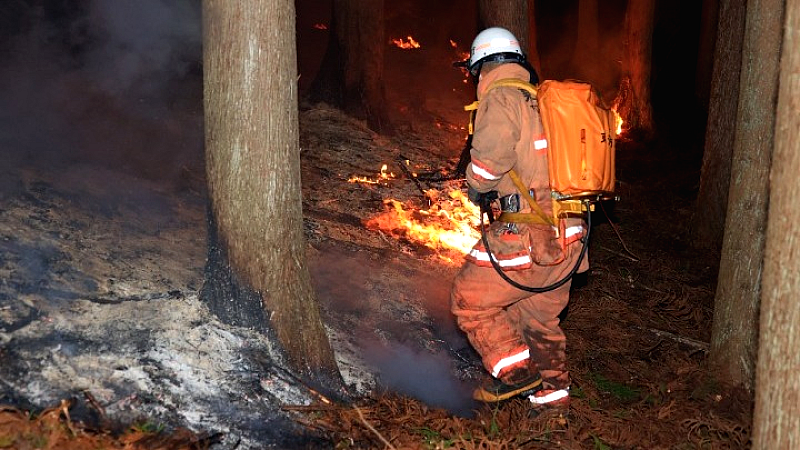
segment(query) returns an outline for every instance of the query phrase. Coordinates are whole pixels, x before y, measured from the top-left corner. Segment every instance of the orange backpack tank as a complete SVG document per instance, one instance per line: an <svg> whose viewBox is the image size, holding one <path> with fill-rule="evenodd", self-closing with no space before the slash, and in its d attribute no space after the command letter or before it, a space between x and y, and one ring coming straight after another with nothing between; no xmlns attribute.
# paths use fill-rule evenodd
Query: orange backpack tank
<svg viewBox="0 0 800 450"><path fill-rule="evenodd" d="M616 122L613 112L604 106L600 98L590 84L582 82L546 80L539 85L537 97L548 144L548 159L551 188L556 199L583 197L587 195L610 194L615 190L615 162Z"/></svg>
<svg viewBox="0 0 800 450"><path fill-rule="evenodd" d="M546 80L537 86L518 79L500 79L491 84L486 91L502 86L516 87L527 91L537 99L548 145L548 165L554 217L555 221L569 215L583 215L589 207L583 201L614 198L615 171L616 120L613 112L605 106L597 93L589 83L577 81L564 81ZM468 111L473 111L468 132L472 133L472 124L478 101L464 107Z"/></svg>

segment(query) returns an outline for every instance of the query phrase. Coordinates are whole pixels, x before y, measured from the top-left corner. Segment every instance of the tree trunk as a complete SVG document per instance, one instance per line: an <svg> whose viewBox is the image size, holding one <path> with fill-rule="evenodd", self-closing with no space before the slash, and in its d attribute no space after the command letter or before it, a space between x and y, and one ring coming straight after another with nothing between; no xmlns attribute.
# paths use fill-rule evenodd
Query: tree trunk
<svg viewBox="0 0 800 450"><path fill-rule="evenodd" d="M717 253L722 246L728 201L728 191L730 187L731 160L736 132L736 121L739 99L739 92L746 13L746 0L720 0L719 22L713 70L710 103L706 131L705 147L698 196L692 225L695 245L700 248L707 248Z"/></svg>
<svg viewBox="0 0 800 450"><path fill-rule="evenodd" d="M713 71L713 65L715 54L715 48L717 40L719 17L720 1L726 0L702 0L701 22L698 49L698 59L695 80L695 94L701 107L706 110L709 106Z"/></svg>
<svg viewBox="0 0 800 450"><path fill-rule="evenodd" d="M501 27L507 29L519 40L521 49L529 49L529 37L528 0L479 0L478 6L479 16L479 29L483 29L491 27Z"/></svg>
<svg viewBox="0 0 800 450"><path fill-rule="evenodd" d="M207 175L210 195L209 250L205 282L201 298L223 321L236 325L255 326L274 333L290 364L300 376L327 385L339 379L337 366L323 326L304 257L299 156L295 22L294 2L290 0L265 2L251 1L203 0L204 96Z"/></svg>
<svg viewBox="0 0 800 450"><path fill-rule="evenodd" d="M527 58L531 65L536 71L541 81L545 79L542 73L540 56L538 50L538 39L536 23L535 0L527 0L528 36L527 46L526 47L528 51Z"/></svg>
<svg viewBox="0 0 800 450"><path fill-rule="evenodd" d="M774 132L778 79L778 65L782 36L784 0L749 0L747 6L739 105L733 150L732 171L727 215L715 302L711 342L711 361L719 370L720 378L752 389L758 342L758 321L769 188L769 174Z"/></svg>
<svg viewBox="0 0 800 450"><path fill-rule="evenodd" d="M328 46L318 74L312 86L311 98L316 101L324 101L343 110L354 117L366 120L367 124L372 130L386 134L392 134L394 130L389 118L383 81L384 59L384 50L387 44L384 28L384 0L334 0Z"/></svg>
<svg viewBox="0 0 800 450"><path fill-rule="evenodd" d="M628 1L625 17L625 49L623 53L621 85L618 97L615 102L617 111L623 119L627 130L641 134L644 139L651 138L654 133L654 125L652 117L651 94L652 46L655 14L655 0Z"/></svg>
<svg viewBox="0 0 800 450"><path fill-rule="evenodd" d="M787 0L778 99L770 193L763 280L759 353L756 374L756 395L753 426L753 449L800 449L800 376L800 304L797 297L800 287L800 228L796 225L800 219L797 200L800 195L800 119L800 30L800 0Z"/></svg>
<svg viewBox="0 0 800 450"><path fill-rule="evenodd" d="M575 72L576 78L590 82L596 83L593 74L599 73L600 59L599 17L598 0L579 0L578 11L577 38L574 53L572 56L571 66Z"/></svg>

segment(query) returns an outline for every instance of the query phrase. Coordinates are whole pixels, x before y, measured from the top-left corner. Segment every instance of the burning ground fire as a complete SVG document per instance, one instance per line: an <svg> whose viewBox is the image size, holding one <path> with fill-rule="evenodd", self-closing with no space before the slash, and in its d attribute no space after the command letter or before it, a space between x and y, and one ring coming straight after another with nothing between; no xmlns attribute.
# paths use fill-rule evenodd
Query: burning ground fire
<svg viewBox="0 0 800 450"><path fill-rule="evenodd" d="M430 189L424 191L431 206L426 209L409 206L410 202L404 202L391 198L383 201L388 210L364 222L367 228L384 232L395 238L408 240L435 250L440 258L449 262L455 262L447 253L455 253L466 254L480 237L478 229L480 217L479 208L470 202L462 191L456 188L442 190ZM363 177L351 177L349 182L376 184L388 179L382 176L387 172L385 164L381 171L380 179L371 179Z"/></svg>
<svg viewBox="0 0 800 450"><path fill-rule="evenodd" d="M459 189L452 189L446 192L433 189L425 191L432 204L428 209L406 208L403 203L395 199L384 200L384 204L388 206L389 210L367 221L366 227L386 232L395 237L403 238L416 242L437 251L448 250L466 254L481 236L476 228L479 224L479 211L477 206L473 205ZM439 254L442 259L452 262L452 258Z"/></svg>
<svg viewBox="0 0 800 450"><path fill-rule="evenodd" d="M393 39L389 42L397 47L403 49L417 49L421 47L421 44L415 40L410 34L405 41L403 38Z"/></svg>
<svg viewBox="0 0 800 450"><path fill-rule="evenodd" d="M367 177L354 175L349 178L347 182L353 183L378 184L384 181L395 178L395 174L388 171L388 164L383 164L378 177L374 179Z"/></svg>

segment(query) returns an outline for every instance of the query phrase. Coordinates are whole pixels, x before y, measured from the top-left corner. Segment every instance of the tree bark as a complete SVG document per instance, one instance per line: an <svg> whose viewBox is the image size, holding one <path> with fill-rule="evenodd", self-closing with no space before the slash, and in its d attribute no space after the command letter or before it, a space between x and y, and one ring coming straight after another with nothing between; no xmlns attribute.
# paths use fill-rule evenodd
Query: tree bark
<svg viewBox="0 0 800 450"><path fill-rule="evenodd" d="M713 74L713 67L718 30L720 2L725 0L702 0L701 22L698 49L698 59L695 80L695 94L699 103L703 109L708 109L710 100L712 78Z"/></svg>
<svg viewBox="0 0 800 450"><path fill-rule="evenodd" d="M800 105L800 6L799 0L786 0L785 21L778 98L770 192L769 217L767 228L760 327L760 341L756 375L756 394L753 427L753 449L800 449L800 376L800 304L796 295L800 290L800 231L797 225L800 218L797 202L800 191Z"/></svg>
<svg viewBox="0 0 800 450"><path fill-rule="evenodd" d="M311 96L314 101L323 101L340 108L354 117L366 120L367 124L372 130L386 134L391 134L395 131L389 117L383 80L384 62L384 50L387 44L384 26L384 0L334 0L332 4L332 16L328 46L318 74L312 86Z"/></svg>
<svg viewBox="0 0 800 450"><path fill-rule="evenodd" d="M709 111L706 130L705 147L698 196L692 225L695 245L699 248L707 248L717 253L722 246L728 201L728 191L730 187L731 160L736 132L736 121L739 99L739 82L741 73L746 11L746 0L720 0L719 22L713 70Z"/></svg>
<svg viewBox="0 0 800 450"><path fill-rule="evenodd" d="M777 98L779 59L782 37L784 0L750 0L747 5L746 24L736 130L733 149L732 172L725 230L715 302L711 342L711 363L718 368L721 379L752 389L758 342L758 323L769 188L769 173L771 161Z"/></svg>
<svg viewBox="0 0 800 450"><path fill-rule="evenodd" d="M598 4L598 0L579 0L578 5L578 15L577 38L571 66L573 67L578 78L587 81L595 83L593 74L599 73L600 56L599 9Z"/></svg>
<svg viewBox="0 0 800 450"><path fill-rule="evenodd" d="M479 29L483 29L491 27L501 27L506 29L512 33L520 42L520 47L524 49L529 49L529 31L528 0L479 0L478 6L479 16Z"/></svg>
<svg viewBox="0 0 800 450"><path fill-rule="evenodd" d="M646 139L650 138L654 133L654 124L652 116L651 95L652 44L655 15L655 0L628 1L625 17L625 49L623 53L621 85L618 97L615 102L617 111L624 120L626 129L630 132L636 132Z"/></svg>
<svg viewBox="0 0 800 450"><path fill-rule="evenodd" d="M527 58L531 65L536 71L541 81L545 79L544 75L542 74L541 63L538 47L538 39L536 23L536 19L535 0L527 0L527 9L528 28L527 32L528 36L527 46L526 47L528 51Z"/></svg>
<svg viewBox="0 0 800 450"><path fill-rule="evenodd" d="M322 323L306 264L302 220L297 99L297 82L294 2L290 0L263 2L252 0L203 0L204 96L207 174L210 200L209 249L205 283L201 297L222 320L235 325L255 326L274 333L291 366L299 376L329 386L339 378L336 362Z"/></svg>

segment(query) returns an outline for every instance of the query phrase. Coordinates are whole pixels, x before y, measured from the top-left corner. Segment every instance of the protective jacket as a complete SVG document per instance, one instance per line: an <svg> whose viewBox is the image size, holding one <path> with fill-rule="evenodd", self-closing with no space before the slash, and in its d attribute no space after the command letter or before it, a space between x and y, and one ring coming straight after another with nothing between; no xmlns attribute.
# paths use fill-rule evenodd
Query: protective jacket
<svg viewBox="0 0 800 450"><path fill-rule="evenodd" d="M492 267L484 245L479 240L467 257L467 262L455 279L451 299L451 308L460 327L480 354L487 369L494 376L500 378L514 368L525 366L540 372L543 380L559 389L566 387L569 378L565 366L565 337L559 326L558 314L567 306L570 282L552 291L536 294L517 289L502 280ZM515 171L545 213L552 216L547 159L547 143L535 98L518 88L505 86L486 90L494 81L508 77L528 81L528 71L517 64L502 64L483 75L478 85L477 94L480 103L475 117L470 164L467 168L467 182L479 192L498 191L500 197L519 193L508 173L511 169ZM547 224L494 222L487 232L492 254L510 277L524 285L539 287L554 283L569 273L577 261L584 224L581 219L561 219L555 226ZM530 211L524 200L520 204L520 212ZM587 257L578 271L584 271L589 267Z"/></svg>

